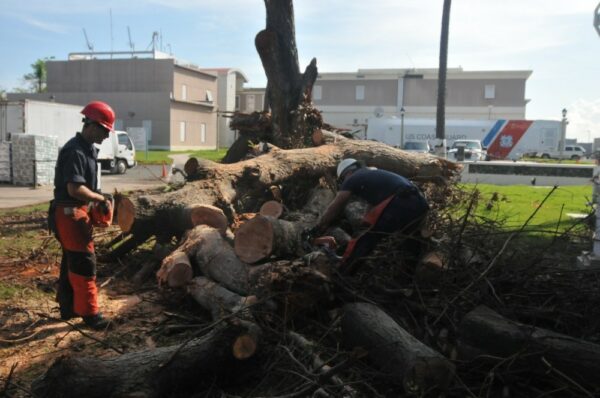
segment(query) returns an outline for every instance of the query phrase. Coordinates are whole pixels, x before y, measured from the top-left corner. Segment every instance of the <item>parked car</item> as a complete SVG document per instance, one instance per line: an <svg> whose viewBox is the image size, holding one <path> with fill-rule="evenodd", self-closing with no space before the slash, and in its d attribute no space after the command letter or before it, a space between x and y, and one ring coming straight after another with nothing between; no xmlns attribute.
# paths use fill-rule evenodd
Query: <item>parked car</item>
<svg viewBox="0 0 600 398"><path fill-rule="evenodd" d="M577 160L586 158L586 152L584 148L580 146L576 145L566 145L563 152L557 151L548 151L538 152L535 156L546 159L568 159Z"/></svg>
<svg viewBox="0 0 600 398"><path fill-rule="evenodd" d="M487 160L487 153L485 149L479 140L455 140L452 146L448 152L448 157L450 160L459 161L463 160L466 161L478 161ZM465 158L461 159L460 152L460 148L464 148L464 157Z"/></svg>
<svg viewBox="0 0 600 398"><path fill-rule="evenodd" d="M428 142L426 141L406 141L402 149L409 152L420 153L429 153L431 152L431 148Z"/></svg>

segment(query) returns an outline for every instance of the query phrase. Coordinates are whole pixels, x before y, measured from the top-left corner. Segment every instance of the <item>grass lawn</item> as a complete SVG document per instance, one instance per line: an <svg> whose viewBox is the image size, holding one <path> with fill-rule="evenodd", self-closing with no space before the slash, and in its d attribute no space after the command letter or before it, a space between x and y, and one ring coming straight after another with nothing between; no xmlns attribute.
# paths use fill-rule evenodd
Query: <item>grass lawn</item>
<svg viewBox="0 0 600 398"><path fill-rule="evenodd" d="M565 159L561 160L557 159L546 159L535 157L525 157L521 160L538 163L559 164L593 164L596 162L591 159L582 159L578 161L577 160Z"/></svg>
<svg viewBox="0 0 600 398"><path fill-rule="evenodd" d="M167 156L174 154L189 154L189 156L194 157L215 161L221 160L225 155L228 149L229 148L220 148L219 150L177 151L155 150L151 150L147 152L147 159L145 150L136 152L136 160L141 164L161 164L164 162L167 164L171 164L173 160Z"/></svg>
<svg viewBox="0 0 600 398"><path fill-rule="evenodd" d="M565 230L577 222L577 218L570 217L569 214L589 214L592 208L586 204L592 199L592 185L580 186L562 186L557 188L542 205L544 199L552 189L552 187L542 187L518 185L510 186L503 186L484 184L461 184L467 192L478 190L480 194L480 198L474 214L489 219L504 222L504 228L513 229L521 227L537 208L540 208L528 225L528 230L557 230ZM465 208L469 203L463 203Z"/></svg>

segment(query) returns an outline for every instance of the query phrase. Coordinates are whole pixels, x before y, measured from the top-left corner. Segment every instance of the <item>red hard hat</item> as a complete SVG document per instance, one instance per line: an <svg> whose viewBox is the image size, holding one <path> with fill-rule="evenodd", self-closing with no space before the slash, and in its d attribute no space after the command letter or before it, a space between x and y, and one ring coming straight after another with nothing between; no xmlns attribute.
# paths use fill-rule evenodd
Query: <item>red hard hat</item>
<svg viewBox="0 0 600 398"><path fill-rule="evenodd" d="M107 104L103 102L99 101L93 101L85 106L81 113L91 120L98 123L104 127L112 131L113 129L115 118L115 114L112 108Z"/></svg>

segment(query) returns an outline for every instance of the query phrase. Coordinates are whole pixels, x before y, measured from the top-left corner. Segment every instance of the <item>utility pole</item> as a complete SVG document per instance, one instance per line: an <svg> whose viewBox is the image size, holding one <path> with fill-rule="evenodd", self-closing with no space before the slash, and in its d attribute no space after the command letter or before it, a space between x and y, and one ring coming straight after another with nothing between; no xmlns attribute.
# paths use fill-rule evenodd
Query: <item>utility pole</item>
<svg viewBox="0 0 600 398"><path fill-rule="evenodd" d="M561 127L561 134L560 149L559 147L560 153L560 157L559 157L561 161L563 160L564 150L565 150L566 132L566 127L568 123L568 121L566 117L567 115L567 109L563 108L562 112Z"/></svg>
<svg viewBox="0 0 600 398"><path fill-rule="evenodd" d="M599 3L594 12L594 14L593 25L599 36L600 34L600 3Z"/></svg>
<svg viewBox="0 0 600 398"><path fill-rule="evenodd" d="M436 119L436 145L435 143L436 154L441 157L446 157L445 121L446 78L447 70L448 43L451 0L444 0L443 9L441 33L440 44L439 69L438 74L438 93Z"/></svg>

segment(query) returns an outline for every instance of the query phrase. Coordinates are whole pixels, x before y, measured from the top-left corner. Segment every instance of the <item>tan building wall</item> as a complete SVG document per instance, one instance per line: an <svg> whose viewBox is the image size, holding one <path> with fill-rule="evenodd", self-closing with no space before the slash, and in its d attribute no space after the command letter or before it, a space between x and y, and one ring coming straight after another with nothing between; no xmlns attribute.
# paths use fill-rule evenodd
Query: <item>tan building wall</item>
<svg viewBox="0 0 600 398"><path fill-rule="evenodd" d="M173 95L173 99L181 101L198 102L211 102L216 105L217 95L217 80L216 76L201 72L196 71L192 71L188 69L176 66L173 75L173 85L172 89Z"/></svg>
<svg viewBox="0 0 600 398"><path fill-rule="evenodd" d="M194 149L216 149L217 142L216 141L217 134L216 129L216 112L213 112L211 107L185 102L172 101L171 107L170 126L170 132L171 149L175 150Z"/></svg>
<svg viewBox="0 0 600 398"><path fill-rule="evenodd" d="M130 127L147 127L150 133L149 140L150 148L156 149L187 148L208 148L215 147L216 117L213 113L216 108L217 93L217 76L192 67L179 65L175 59L135 58L125 59L91 59L48 62L48 92L41 94L10 94L14 99L28 98L46 101L50 100L83 106L93 100L105 101L113 107L117 116L116 128L124 130ZM179 141L180 121L186 122L189 126L184 142ZM206 139L201 143L200 134L202 122L206 125ZM181 88L184 84L187 88L187 100L183 100ZM212 102L207 101L207 90L212 98Z"/></svg>
<svg viewBox="0 0 600 398"><path fill-rule="evenodd" d="M436 118L438 73L437 69L360 69L356 72L332 73L323 73L319 75L313 89L313 99L316 106L322 113L325 121L335 126L363 131L368 119L375 116L400 117L402 107L407 118ZM451 119L524 119L526 115L526 105L529 101L525 98L526 82L532 71L464 71L460 68L449 68L447 76L446 118Z"/></svg>
<svg viewBox="0 0 600 398"><path fill-rule="evenodd" d="M172 89L174 63L172 59L137 59L103 59L56 61L47 61L47 69L48 75L47 92L164 92L168 92Z"/></svg>

